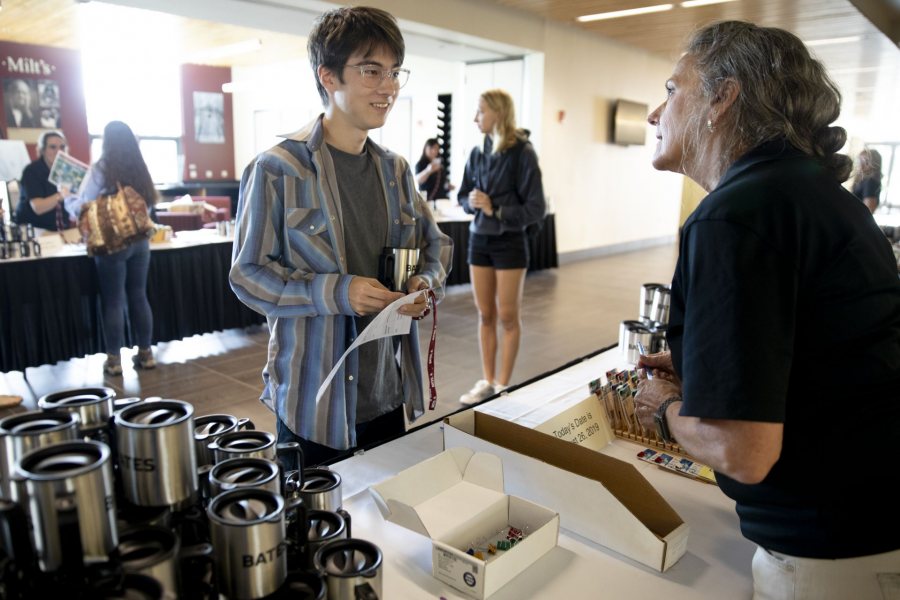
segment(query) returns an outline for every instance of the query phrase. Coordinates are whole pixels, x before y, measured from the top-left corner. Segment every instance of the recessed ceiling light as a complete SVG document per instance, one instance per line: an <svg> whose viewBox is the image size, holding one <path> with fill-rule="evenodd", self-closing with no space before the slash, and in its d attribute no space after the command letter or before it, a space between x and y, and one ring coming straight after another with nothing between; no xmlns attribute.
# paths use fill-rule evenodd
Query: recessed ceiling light
<svg viewBox="0 0 900 600"><path fill-rule="evenodd" d="M809 47L831 45L857 42L861 40L862 36L849 36L845 37L828 38L806 41L805 44Z"/></svg>
<svg viewBox="0 0 900 600"><path fill-rule="evenodd" d="M675 6L672 4L663 4L638 8L586 15L577 17L576 20L580 22L586 22L618 18L643 14L666 11L671 9Z"/></svg>
<svg viewBox="0 0 900 600"><path fill-rule="evenodd" d="M736 0L687 0L680 3L680 7L687 8L696 7L715 4L731 2Z"/></svg>

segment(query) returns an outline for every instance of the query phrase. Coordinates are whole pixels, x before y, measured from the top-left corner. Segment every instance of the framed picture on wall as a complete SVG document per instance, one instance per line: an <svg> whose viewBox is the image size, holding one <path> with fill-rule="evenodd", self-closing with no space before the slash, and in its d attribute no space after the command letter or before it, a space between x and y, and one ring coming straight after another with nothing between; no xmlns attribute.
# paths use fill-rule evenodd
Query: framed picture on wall
<svg viewBox="0 0 900 600"><path fill-rule="evenodd" d="M224 93L193 91L195 141L199 143L216 144L225 144L224 97Z"/></svg>
<svg viewBox="0 0 900 600"><path fill-rule="evenodd" d="M4 100L7 127L10 129L39 128L40 124L39 93L37 81L23 78L4 78L3 82Z"/></svg>
<svg viewBox="0 0 900 600"><path fill-rule="evenodd" d="M59 86L57 82L52 80L37 80L40 126L45 129L58 129L63 126L60 117L60 99Z"/></svg>

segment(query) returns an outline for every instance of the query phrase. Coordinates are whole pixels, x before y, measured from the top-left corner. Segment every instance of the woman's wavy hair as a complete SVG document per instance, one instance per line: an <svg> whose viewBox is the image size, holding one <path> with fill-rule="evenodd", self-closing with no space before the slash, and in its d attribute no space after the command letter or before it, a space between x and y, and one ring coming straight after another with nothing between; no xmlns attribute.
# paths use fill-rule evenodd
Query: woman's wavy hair
<svg viewBox="0 0 900 600"><path fill-rule="evenodd" d="M805 153L818 158L841 183L848 178L852 169L851 158L837 153L846 141L846 131L840 127L830 126L840 115L841 94L819 61L813 58L802 41L794 35L781 29L760 27L748 22L723 21L698 29L689 41L686 54L693 58L700 78L701 91L710 102L717 94L723 82L731 78L740 86L739 96L719 123L734 140L736 155L720 157L722 174L738 155L765 142L782 138ZM693 130L695 135L704 135L705 119L699 119Z"/></svg>
<svg viewBox="0 0 900 600"><path fill-rule="evenodd" d="M98 166L102 174L106 188L103 192L110 193L115 193L117 184L123 186L130 186L142 196L150 207L156 202L157 193L147 166L140 151L137 138L128 125L120 121L111 121L104 129L102 141L102 153Z"/></svg>
<svg viewBox="0 0 900 600"><path fill-rule="evenodd" d="M513 146L517 140L523 137L520 131L516 128L515 109L511 96L505 91L501 89L492 89L482 93L481 97L485 103L497 116L497 122L494 129L494 143L492 149L493 153L499 153Z"/></svg>

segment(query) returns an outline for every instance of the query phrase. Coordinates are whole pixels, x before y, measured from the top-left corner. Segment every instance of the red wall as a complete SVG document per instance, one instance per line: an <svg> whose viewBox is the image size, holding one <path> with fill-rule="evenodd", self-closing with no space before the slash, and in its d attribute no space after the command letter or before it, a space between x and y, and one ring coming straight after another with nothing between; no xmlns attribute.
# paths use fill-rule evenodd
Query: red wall
<svg viewBox="0 0 900 600"><path fill-rule="evenodd" d="M54 86L58 93L58 102L53 101L53 94L43 95L35 100L36 108L50 111L58 106L57 128L62 130L67 138L69 153L85 162L89 160L89 140L82 81L80 52L73 50L0 41L0 93L3 97L4 110L0 116L1 131L4 138L25 140L33 159L37 157L36 148L37 138L44 129L40 126L32 128L10 128L7 122L6 101L6 81L10 79L24 79L33 86L52 90Z"/></svg>
<svg viewBox="0 0 900 600"><path fill-rule="evenodd" d="M183 181L234 180L234 140L232 98L230 94L223 94L221 85L231 81L231 69L227 67L217 67L197 65L182 65L182 102L184 122L182 144L185 159ZM203 98L213 101L205 107L222 111L216 115L211 115L212 111L203 111L204 106L195 106L195 92L214 94ZM197 123L202 127L198 138Z"/></svg>

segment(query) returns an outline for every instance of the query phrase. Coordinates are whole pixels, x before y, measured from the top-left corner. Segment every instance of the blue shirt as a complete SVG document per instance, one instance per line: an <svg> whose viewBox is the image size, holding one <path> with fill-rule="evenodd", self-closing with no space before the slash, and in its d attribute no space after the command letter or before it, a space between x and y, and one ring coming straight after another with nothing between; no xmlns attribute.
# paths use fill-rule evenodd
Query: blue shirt
<svg viewBox="0 0 900 600"><path fill-rule="evenodd" d="M356 446L355 429L357 406L357 352L352 352L341 366L319 403L315 403L316 391L357 335L348 293L353 274L347 272L345 236L353 234L345 230L333 161L324 142L324 131L321 117L256 158L242 175L230 282L240 301L267 317L270 333L268 361L263 371L264 388L261 399L298 436L339 450ZM414 179L406 160L367 140L365 148L377 165L382 187L378 194L387 206L390 246L421 248L419 276L423 277L441 298L451 258L452 242L439 229L424 200L416 192ZM401 344L401 378L407 417L413 421L424 413L424 395L416 325L414 321L409 335L403 336Z"/></svg>

